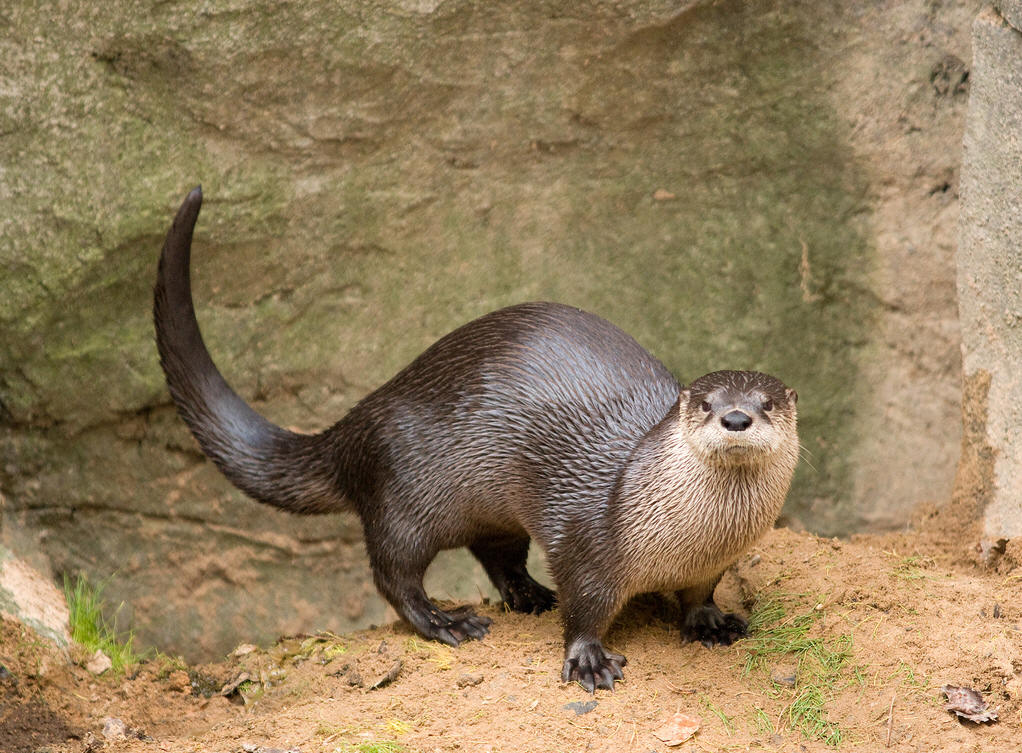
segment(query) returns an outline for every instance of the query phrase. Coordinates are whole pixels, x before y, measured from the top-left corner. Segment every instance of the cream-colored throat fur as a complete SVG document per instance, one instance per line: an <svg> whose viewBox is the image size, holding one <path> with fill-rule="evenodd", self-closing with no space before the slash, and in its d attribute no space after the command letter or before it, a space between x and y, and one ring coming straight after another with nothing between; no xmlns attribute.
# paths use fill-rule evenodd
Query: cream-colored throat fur
<svg viewBox="0 0 1022 753"><path fill-rule="evenodd" d="M754 461L730 465L704 460L694 451L683 419L671 427L658 427L640 445L624 473L615 511L620 521L617 530L622 532L621 545L629 580L629 593L676 589L711 581L772 526L781 510L798 456L797 438L783 441Z"/></svg>

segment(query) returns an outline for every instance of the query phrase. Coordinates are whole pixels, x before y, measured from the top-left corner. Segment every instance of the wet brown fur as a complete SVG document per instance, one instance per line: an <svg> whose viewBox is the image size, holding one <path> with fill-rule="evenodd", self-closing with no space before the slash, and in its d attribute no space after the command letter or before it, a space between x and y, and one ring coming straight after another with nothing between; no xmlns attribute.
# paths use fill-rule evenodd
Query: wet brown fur
<svg viewBox="0 0 1022 753"><path fill-rule="evenodd" d="M195 319L189 279L190 245L202 197L197 188L185 199L163 246L154 297L157 343L171 395L202 448L232 482L253 498L300 514L353 509L360 515L376 584L386 599L424 636L453 644L485 635L490 621L465 609L447 613L434 606L421 587L424 571L438 550L466 546L477 557L507 604L518 611L541 612L560 600L565 628L564 681L576 680L589 689L612 687L625 658L605 651L600 640L618 610L635 593L675 589L682 603L686 638L725 643L744 633L744 620L721 613L711 599L719 574L777 519L797 458L795 394L775 378L754 372L714 371L683 389L663 365L616 326L577 309L553 303L522 304L485 315L442 338L325 432L311 436L286 431L260 417L226 384L210 358ZM533 580L524 567L530 539L544 548L558 595Z"/></svg>

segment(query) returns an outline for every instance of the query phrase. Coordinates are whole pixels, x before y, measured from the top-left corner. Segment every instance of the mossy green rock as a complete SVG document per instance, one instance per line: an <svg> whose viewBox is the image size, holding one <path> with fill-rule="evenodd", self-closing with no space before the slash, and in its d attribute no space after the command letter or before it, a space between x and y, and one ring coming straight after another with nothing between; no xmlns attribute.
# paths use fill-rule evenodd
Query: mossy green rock
<svg viewBox="0 0 1022 753"><path fill-rule="evenodd" d="M870 227L872 174L849 144L853 125L834 101L855 3L694 3L639 2L602 4L429 2L161 3L142 12L131 2L85 4L56 22L44 5L17 1L0 11L5 82L0 98L0 233L0 483L8 496L3 535L48 553L55 570L110 579L105 592L142 642L194 658L287 631L350 628L389 617L371 585L356 519L345 516L297 520L244 499L203 459L170 406L153 344L149 300L161 238L186 191L201 181L206 195L192 258L197 308L211 351L231 384L272 420L306 430L325 428L443 333L491 309L524 300L555 299L599 313L631 333L685 381L720 367L774 372L799 392L803 442L811 458L797 473L785 516L826 534L853 530L873 514L855 494L849 460L869 432L855 422L872 386L860 377L885 304L870 292L878 252ZM473 598L486 581L463 554L433 570L435 596Z"/></svg>

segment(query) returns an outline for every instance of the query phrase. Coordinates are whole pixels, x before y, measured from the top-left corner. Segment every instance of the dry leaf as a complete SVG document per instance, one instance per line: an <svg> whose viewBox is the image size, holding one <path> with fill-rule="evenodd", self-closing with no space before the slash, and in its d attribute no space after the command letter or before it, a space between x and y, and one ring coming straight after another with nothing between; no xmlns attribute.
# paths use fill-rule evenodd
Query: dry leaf
<svg viewBox="0 0 1022 753"><path fill-rule="evenodd" d="M695 717L681 713L676 713L671 717L658 729L653 731L653 735L669 746L677 746L691 738L700 728L700 720Z"/></svg>
<svg viewBox="0 0 1022 753"><path fill-rule="evenodd" d="M944 706L946 710L956 713L960 718L979 723L996 721L998 717L996 711L990 710L979 692L971 688L947 685L942 688L949 702Z"/></svg>

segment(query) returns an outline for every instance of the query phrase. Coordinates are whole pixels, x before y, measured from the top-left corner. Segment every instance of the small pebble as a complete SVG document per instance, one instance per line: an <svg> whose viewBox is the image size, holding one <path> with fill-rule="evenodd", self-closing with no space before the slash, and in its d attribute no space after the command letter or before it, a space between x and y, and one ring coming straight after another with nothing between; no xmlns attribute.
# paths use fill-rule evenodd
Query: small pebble
<svg viewBox="0 0 1022 753"><path fill-rule="evenodd" d="M84 667L93 674L100 675L109 670L112 666L112 660L102 651L98 649L96 651L88 661Z"/></svg>
<svg viewBox="0 0 1022 753"><path fill-rule="evenodd" d="M771 681L779 685L786 687L793 687L796 685L797 673L797 668L793 666L784 666L775 668L771 675Z"/></svg>
<svg viewBox="0 0 1022 753"><path fill-rule="evenodd" d="M599 701L593 700L584 702L578 701L568 703L564 705L564 709L575 711L576 717L590 712L597 707Z"/></svg>
<svg viewBox="0 0 1022 753"><path fill-rule="evenodd" d="M108 717L103 720L103 727L102 734L108 740L122 740L127 738L127 726L123 721L117 718L112 718Z"/></svg>

